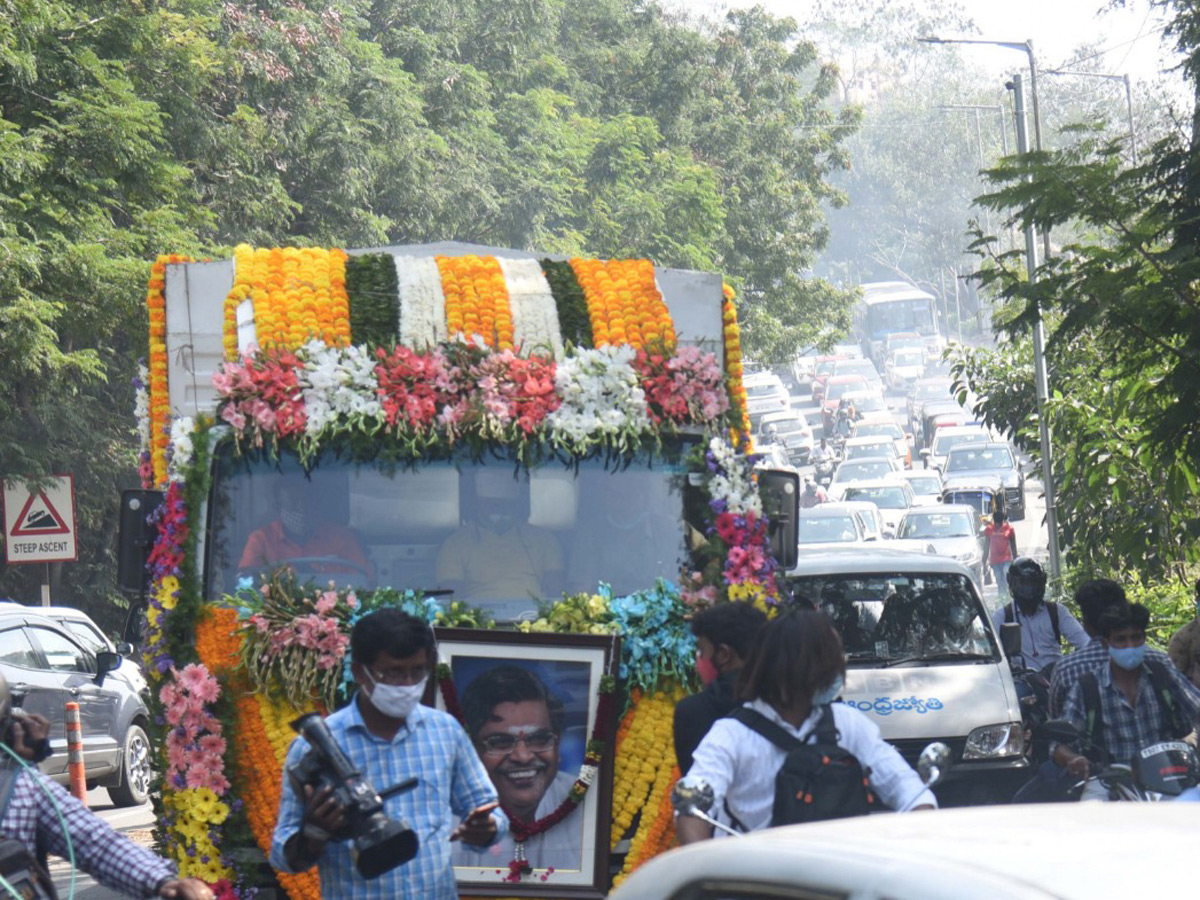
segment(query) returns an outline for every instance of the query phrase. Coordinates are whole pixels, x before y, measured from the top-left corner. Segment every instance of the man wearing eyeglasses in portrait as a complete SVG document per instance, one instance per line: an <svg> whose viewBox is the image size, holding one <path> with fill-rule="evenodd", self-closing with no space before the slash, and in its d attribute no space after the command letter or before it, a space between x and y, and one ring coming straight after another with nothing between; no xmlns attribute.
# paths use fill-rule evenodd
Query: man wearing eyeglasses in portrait
<svg viewBox="0 0 1200 900"><path fill-rule="evenodd" d="M530 824L554 812L565 800L576 776L559 771L560 753L565 718L561 702L535 674L520 666L503 664L477 675L464 690L461 704L465 727L498 793L502 809L509 815ZM524 842L524 857L532 868L579 869L582 863L583 811L582 803L560 822ZM507 864L515 856L512 835L506 835L484 850L461 845L454 850L454 865L462 866Z"/></svg>

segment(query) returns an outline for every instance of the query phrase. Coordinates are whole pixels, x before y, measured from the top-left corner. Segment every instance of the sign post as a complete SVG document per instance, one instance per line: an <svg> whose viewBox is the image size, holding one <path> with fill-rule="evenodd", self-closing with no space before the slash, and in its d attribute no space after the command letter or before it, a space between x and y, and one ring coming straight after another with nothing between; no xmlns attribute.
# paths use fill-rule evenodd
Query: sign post
<svg viewBox="0 0 1200 900"><path fill-rule="evenodd" d="M43 563L46 568L41 597L43 606L50 606L49 567L50 562L76 561L78 554L75 515L73 476L64 475L51 478L40 488L32 488L20 482L5 482L3 488L3 513L6 559L9 564Z"/></svg>

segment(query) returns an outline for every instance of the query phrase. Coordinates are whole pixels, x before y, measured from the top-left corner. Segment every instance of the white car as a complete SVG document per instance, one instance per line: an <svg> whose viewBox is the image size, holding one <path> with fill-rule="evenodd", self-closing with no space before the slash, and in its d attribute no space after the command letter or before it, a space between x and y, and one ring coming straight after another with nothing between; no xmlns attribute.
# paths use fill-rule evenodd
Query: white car
<svg viewBox="0 0 1200 900"><path fill-rule="evenodd" d="M799 512L798 533L798 546L801 551L810 548L826 549L831 546L860 545L869 539L861 517L854 508L839 503L825 502L809 508L801 508Z"/></svg>
<svg viewBox="0 0 1200 900"><path fill-rule="evenodd" d="M806 465L814 445L813 433L804 415L800 412L790 408L786 411L767 413L761 418L758 429L761 440L771 439L784 447L791 463L795 465Z"/></svg>
<svg viewBox="0 0 1200 900"><path fill-rule="evenodd" d="M927 467L943 474L946 458L954 447L969 443L983 443L993 440L990 432L983 425L949 425L935 430L930 447L922 450L920 454L926 461Z"/></svg>
<svg viewBox="0 0 1200 900"><path fill-rule="evenodd" d="M876 480L889 477L893 473L902 472L902 464L894 457L869 457L851 460L844 460L838 465L828 489L830 500L840 500L847 485L857 482Z"/></svg>
<svg viewBox="0 0 1200 900"><path fill-rule="evenodd" d="M978 586L984 583L984 560L978 525L978 514L974 507L964 504L938 504L912 507L904 515L897 528L895 544L897 548L931 552L956 560L971 570Z"/></svg>
<svg viewBox="0 0 1200 900"><path fill-rule="evenodd" d="M885 363L885 376L889 387L894 391L904 393L908 392L923 375L925 368L925 355L923 349L906 348L896 350L890 355Z"/></svg>
<svg viewBox="0 0 1200 900"><path fill-rule="evenodd" d="M927 469L910 469L899 474L908 482L914 493L914 505L926 505L940 503L943 486L941 477L935 470Z"/></svg>
<svg viewBox="0 0 1200 900"><path fill-rule="evenodd" d="M842 492L842 501L863 501L875 504L884 523L884 537L896 536L902 519L913 505L914 496L907 482L893 478L858 482L847 485Z"/></svg>
<svg viewBox="0 0 1200 900"><path fill-rule="evenodd" d="M904 460L906 468L911 468L912 457L911 446L908 437L895 419L888 414L873 413L854 424L851 437L887 437L893 441L898 456Z"/></svg>
<svg viewBox="0 0 1200 900"><path fill-rule="evenodd" d="M789 395L781 379L774 372L755 372L744 376L743 382L747 396L747 411L753 427L756 427L762 416L771 412L785 411L790 409Z"/></svg>
<svg viewBox="0 0 1200 900"><path fill-rule="evenodd" d="M719 898L791 900L1052 900L1128 900L1135 897L1187 897L1195 890L1195 806L1185 803L1066 803L1029 806L992 806L852 818L765 830L738 838L706 841L662 854L641 867L609 895L610 900L715 900ZM1120 861L1105 865L1106 853L1119 852Z"/></svg>
<svg viewBox="0 0 1200 900"><path fill-rule="evenodd" d="M843 458L849 460L879 456L893 458L899 462L901 468L906 467L908 456L906 452L907 448L901 449L892 437L886 434L881 435L867 435L850 437L844 442L842 450Z"/></svg>

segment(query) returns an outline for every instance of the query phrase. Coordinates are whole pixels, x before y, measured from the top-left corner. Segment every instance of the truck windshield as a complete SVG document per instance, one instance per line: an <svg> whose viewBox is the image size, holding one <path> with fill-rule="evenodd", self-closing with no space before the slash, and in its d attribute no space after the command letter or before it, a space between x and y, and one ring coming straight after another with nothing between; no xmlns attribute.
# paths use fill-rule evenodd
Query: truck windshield
<svg viewBox="0 0 1200 900"><path fill-rule="evenodd" d="M659 576L676 580L684 557L684 470L681 449L664 457L640 458L624 469L592 459L567 467L553 461L529 473L500 458L423 461L417 469L381 462L353 462L325 453L306 476L294 455L272 460L260 454L235 455L229 443L218 448L210 506L207 552L207 595L212 601L234 591L240 576L256 578L286 563L301 581L365 588L386 587L424 591L446 602L457 599L485 609L502 623L534 614L538 600L558 599L562 592L594 592L603 581L618 595L652 587Z"/></svg>
<svg viewBox="0 0 1200 900"><path fill-rule="evenodd" d="M889 574L834 574L793 577L788 582L793 593L807 598L830 615L841 636L849 665L869 665L891 660L932 657L941 662L953 662L955 657L999 659L998 649L984 620L984 609L967 576L953 573L909 573Z"/></svg>

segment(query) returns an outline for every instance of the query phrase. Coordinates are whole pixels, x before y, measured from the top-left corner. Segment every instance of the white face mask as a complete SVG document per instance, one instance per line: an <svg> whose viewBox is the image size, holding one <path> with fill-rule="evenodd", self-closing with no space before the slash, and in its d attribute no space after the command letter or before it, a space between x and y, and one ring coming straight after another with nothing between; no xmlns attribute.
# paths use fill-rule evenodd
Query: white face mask
<svg viewBox="0 0 1200 900"><path fill-rule="evenodd" d="M406 719L418 704L423 696L428 677L423 678L418 683L411 685L390 685L376 682L369 671L364 668L364 673L373 686L368 698L378 711L391 718Z"/></svg>

